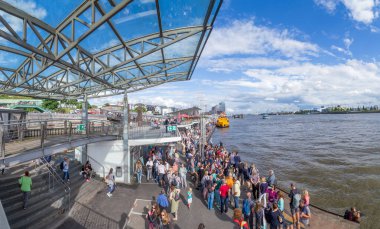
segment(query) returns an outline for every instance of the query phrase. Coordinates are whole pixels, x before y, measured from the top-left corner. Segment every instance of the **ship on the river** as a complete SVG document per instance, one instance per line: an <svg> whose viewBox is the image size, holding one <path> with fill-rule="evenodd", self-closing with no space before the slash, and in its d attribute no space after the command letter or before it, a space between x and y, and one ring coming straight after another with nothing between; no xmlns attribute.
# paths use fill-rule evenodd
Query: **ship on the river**
<svg viewBox="0 0 380 229"><path fill-rule="evenodd" d="M220 128L224 128L229 127L229 120L226 115L227 114L223 113L218 117L216 124L216 126Z"/></svg>

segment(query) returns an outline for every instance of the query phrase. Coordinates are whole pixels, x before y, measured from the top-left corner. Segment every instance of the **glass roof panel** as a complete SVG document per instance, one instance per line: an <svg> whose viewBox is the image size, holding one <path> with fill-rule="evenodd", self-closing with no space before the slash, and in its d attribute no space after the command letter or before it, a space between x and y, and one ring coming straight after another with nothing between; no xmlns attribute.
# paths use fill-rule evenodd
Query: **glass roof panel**
<svg viewBox="0 0 380 229"><path fill-rule="evenodd" d="M184 63L178 66L168 70L167 72L169 73L182 72L188 72L190 68L191 63L190 61L185 63Z"/></svg>
<svg viewBox="0 0 380 229"><path fill-rule="evenodd" d="M164 54L166 59L174 58L183 57L193 56L196 50L196 48L200 39L201 33L198 33L190 37L184 39L178 42L164 48Z"/></svg>
<svg viewBox="0 0 380 229"><path fill-rule="evenodd" d="M111 20L115 26L125 42L136 38L150 34L159 32L157 13L155 2L154 0L136 0L131 3L123 10L114 16Z"/></svg>
<svg viewBox="0 0 380 229"><path fill-rule="evenodd" d="M160 7L162 24L163 30L168 30L176 28L191 26L198 26L203 25L205 16L209 5L211 0L194 0L190 1L186 0L176 0L174 5L172 1L163 0L159 0Z"/></svg>
<svg viewBox="0 0 380 229"><path fill-rule="evenodd" d="M22 63L25 61L26 57L9 52L8 52L1 50L0 51L0 68L3 67L14 69L17 69L20 65Z"/></svg>
<svg viewBox="0 0 380 229"><path fill-rule="evenodd" d="M88 51L92 53L96 53L105 49L121 44L121 43L111 29L108 24L103 24L100 28L96 30L83 40L80 42L80 46L84 48Z"/></svg>
<svg viewBox="0 0 380 229"><path fill-rule="evenodd" d="M55 28L75 9L82 4L83 0L77 0L45 1L24 1L6 0L6 2L28 13L37 18L42 20L51 26Z"/></svg>

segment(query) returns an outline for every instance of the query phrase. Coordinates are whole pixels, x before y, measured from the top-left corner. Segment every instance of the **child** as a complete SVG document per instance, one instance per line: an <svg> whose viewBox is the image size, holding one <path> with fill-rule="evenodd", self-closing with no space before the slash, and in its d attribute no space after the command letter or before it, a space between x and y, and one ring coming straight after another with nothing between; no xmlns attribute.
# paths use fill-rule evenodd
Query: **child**
<svg viewBox="0 0 380 229"><path fill-rule="evenodd" d="M278 200L278 207L282 213L284 210L284 198L283 194L279 191L277 192Z"/></svg>
<svg viewBox="0 0 380 229"><path fill-rule="evenodd" d="M308 206L309 206L310 202L310 198L309 194L307 190L304 190L303 193L303 200L305 201L305 205Z"/></svg>
<svg viewBox="0 0 380 229"><path fill-rule="evenodd" d="M192 188L189 188L187 194L187 205L189 209L190 209L190 208L192 201Z"/></svg>

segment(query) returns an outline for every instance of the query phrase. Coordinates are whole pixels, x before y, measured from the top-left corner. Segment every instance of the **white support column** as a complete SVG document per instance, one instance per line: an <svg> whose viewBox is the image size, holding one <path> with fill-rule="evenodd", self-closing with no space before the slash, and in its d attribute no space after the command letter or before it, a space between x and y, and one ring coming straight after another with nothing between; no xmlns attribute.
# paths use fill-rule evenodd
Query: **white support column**
<svg viewBox="0 0 380 229"><path fill-rule="evenodd" d="M87 95L84 95L84 97L82 105L82 124L84 124L84 134L87 135L89 134L88 116L88 102ZM83 145L82 147L81 154L81 162L82 164L86 163L87 159L87 145Z"/></svg>
<svg viewBox="0 0 380 229"><path fill-rule="evenodd" d="M124 172L123 170L124 176L124 182L128 184L132 183L131 182L132 166L131 161L130 148L128 142L128 134L129 124L128 120L129 112L128 113L129 107L127 93L126 91L125 91L123 103L124 107L123 114L124 114L123 119L123 145L124 165Z"/></svg>

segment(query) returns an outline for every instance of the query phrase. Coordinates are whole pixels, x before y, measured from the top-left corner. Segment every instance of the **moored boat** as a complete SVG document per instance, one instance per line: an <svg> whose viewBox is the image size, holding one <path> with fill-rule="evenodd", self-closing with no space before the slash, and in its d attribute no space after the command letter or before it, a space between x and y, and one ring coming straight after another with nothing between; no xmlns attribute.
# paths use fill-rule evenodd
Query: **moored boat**
<svg viewBox="0 0 380 229"><path fill-rule="evenodd" d="M216 124L216 127L225 128L225 127L229 127L229 120L225 114L224 113L222 114L218 117Z"/></svg>

